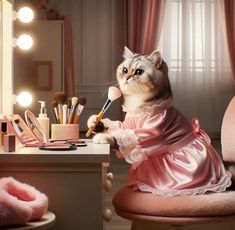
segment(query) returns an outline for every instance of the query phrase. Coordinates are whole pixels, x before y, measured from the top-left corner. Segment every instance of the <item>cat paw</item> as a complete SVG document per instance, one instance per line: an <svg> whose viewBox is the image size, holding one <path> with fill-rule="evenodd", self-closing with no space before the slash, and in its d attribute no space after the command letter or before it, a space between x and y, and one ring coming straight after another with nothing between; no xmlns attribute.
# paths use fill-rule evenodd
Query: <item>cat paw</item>
<svg viewBox="0 0 235 230"><path fill-rule="evenodd" d="M99 133L101 134L96 134L93 138L93 142L97 144L111 144L109 145L114 146L115 142L115 141L114 137L110 134L106 133Z"/></svg>
<svg viewBox="0 0 235 230"><path fill-rule="evenodd" d="M87 123L88 128L94 127L96 123L97 117L97 115L92 115L88 118Z"/></svg>
<svg viewBox="0 0 235 230"><path fill-rule="evenodd" d="M97 124L97 115L93 115L88 119L87 124L88 128L94 127L95 126L95 128L93 130L93 132L98 133L98 132L102 132L106 129L103 123L104 122L99 121Z"/></svg>

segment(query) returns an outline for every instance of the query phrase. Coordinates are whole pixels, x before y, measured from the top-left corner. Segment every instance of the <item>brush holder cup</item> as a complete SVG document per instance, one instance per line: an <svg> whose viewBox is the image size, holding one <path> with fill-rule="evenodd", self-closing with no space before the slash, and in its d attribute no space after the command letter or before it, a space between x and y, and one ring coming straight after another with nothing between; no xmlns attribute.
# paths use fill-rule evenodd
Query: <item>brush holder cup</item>
<svg viewBox="0 0 235 230"><path fill-rule="evenodd" d="M54 140L70 140L70 139L74 140L78 140L79 138L79 124L52 124L51 129L51 139Z"/></svg>

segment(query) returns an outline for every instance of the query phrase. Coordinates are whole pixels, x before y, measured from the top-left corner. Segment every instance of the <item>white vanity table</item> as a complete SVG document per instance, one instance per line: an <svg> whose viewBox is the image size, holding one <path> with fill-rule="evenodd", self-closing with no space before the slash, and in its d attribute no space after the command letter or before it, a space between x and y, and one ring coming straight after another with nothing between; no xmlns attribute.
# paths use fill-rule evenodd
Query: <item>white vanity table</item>
<svg viewBox="0 0 235 230"><path fill-rule="evenodd" d="M49 197L49 210L53 212L56 216L56 222L54 226L49 229L58 230L103 230L103 210L107 207L104 207L104 192L102 186L105 179L106 169L109 163L110 148L108 144L95 144L87 139L87 147L79 147L73 151L42 151L37 148L25 147L18 147L16 152L9 153L5 153L0 150L0 177L11 176L20 181L34 186Z"/></svg>

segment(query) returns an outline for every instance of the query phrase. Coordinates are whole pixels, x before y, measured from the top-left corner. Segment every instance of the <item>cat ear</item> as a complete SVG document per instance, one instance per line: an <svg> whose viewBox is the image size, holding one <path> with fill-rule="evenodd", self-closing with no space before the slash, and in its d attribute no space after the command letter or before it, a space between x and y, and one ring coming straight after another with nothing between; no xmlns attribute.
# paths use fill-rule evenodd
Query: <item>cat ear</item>
<svg viewBox="0 0 235 230"><path fill-rule="evenodd" d="M148 59L156 65L157 69L159 69L161 67L162 63L163 60L160 52L156 50L152 52L147 58Z"/></svg>
<svg viewBox="0 0 235 230"><path fill-rule="evenodd" d="M123 56L124 59L131 58L129 57L133 56L133 54L125 45L124 49Z"/></svg>

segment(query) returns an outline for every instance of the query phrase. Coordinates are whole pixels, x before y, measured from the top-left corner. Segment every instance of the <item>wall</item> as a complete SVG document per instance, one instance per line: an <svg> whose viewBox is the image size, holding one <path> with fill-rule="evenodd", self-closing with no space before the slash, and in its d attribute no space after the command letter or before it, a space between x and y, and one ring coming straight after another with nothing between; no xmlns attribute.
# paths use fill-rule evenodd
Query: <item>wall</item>
<svg viewBox="0 0 235 230"><path fill-rule="evenodd" d="M64 0L57 0L51 5L59 10L61 14L68 15L72 23L73 33L74 55L75 76L76 84L76 96L85 96L87 100L86 108L81 116L80 125L82 130L86 130L86 120L91 114L95 114L99 111L107 97L107 89L112 82L116 80L115 73L117 65L121 62L124 43L123 27L124 23L123 11L124 4L124 0L72 0L68 1ZM121 110L118 102L114 102L107 114L110 118L115 119L121 118Z"/></svg>

